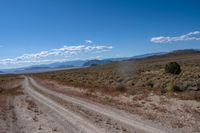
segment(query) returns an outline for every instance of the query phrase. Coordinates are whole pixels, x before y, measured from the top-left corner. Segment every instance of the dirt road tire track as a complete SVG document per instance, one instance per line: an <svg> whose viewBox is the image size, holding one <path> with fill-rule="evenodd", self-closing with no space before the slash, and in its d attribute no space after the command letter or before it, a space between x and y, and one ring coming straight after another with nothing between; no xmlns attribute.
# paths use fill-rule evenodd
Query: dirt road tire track
<svg viewBox="0 0 200 133"><path fill-rule="evenodd" d="M27 93L33 98L44 105L48 107L56 113L63 117L64 119L76 127L77 131L75 132L86 133L103 133L104 131L96 127L90 123L80 117L72 112L64 108L60 105L48 98L42 95L31 88L28 83L28 79L26 78L23 85L26 90ZM71 130L73 129L68 129Z"/></svg>
<svg viewBox="0 0 200 133"><path fill-rule="evenodd" d="M64 116L62 116L67 118L65 119L73 120L75 119L83 121L79 124L79 127L82 122L83 122L83 126L85 124L83 119L82 119L75 114L67 110L61 106L57 105L56 103L44 96L38 92L34 91L31 87L31 85L37 88L38 89L57 97L61 98L66 101L73 103L93 111L101 114L109 118L111 118L119 122L129 126L133 128L133 129L137 129L137 131L141 131L143 133L165 133L165 132L161 130L150 126L143 123L137 121L132 118L130 114L124 113L119 112L121 111L113 110L114 109L104 107L103 105L101 106L96 105L73 97L64 95L60 93L47 89L44 87L39 85L34 79L25 77L25 81L24 83L27 91L31 96L37 99L41 99L40 102L45 102L43 103L47 106L51 105L50 108L55 110L58 113L62 115L65 110L69 114L75 117L72 118ZM86 131L84 132L89 132L91 131L89 130L90 128L93 133L95 129L95 132L104 132L104 131L97 128L93 125L87 125L88 123L85 125L86 126L80 127ZM57 108L58 109L60 110L58 112Z"/></svg>

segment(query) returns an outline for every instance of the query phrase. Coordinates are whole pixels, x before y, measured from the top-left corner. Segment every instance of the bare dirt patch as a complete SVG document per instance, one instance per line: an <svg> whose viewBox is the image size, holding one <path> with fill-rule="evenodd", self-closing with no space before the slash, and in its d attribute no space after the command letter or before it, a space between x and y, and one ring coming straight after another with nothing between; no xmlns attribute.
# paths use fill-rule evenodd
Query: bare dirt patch
<svg viewBox="0 0 200 133"><path fill-rule="evenodd" d="M149 122L156 123L159 125L169 128L173 128L174 129L178 132L197 132L199 131L200 123L199 121L200 117L199 111L200 107L200 103L198 101L190 100L183 100L176 98L161 95L154 93L138 93L139 91L134 95L128 95L124 94L116 95L108 95L104 93L85 91L84 89L76 88L71 88L67 86L61 85L53 81L43 80L41 80L37 81L44 85L46 84L50 89L64 94L83 98L90 101L90 100L99 103L123 110L125 110L131 113L136 114L145 120L148 120Z"/></svg>
<svg viewBox="0 0 200 133"><path fill-rule="evenodd" d="M24 90L22 86L22 82L24 78L19 76L13 75L2 75L4 76L0 76L0 133L50 133L57 132L61 133L65 133L65 129L66 130L62 124L63 122L59 121L60 118L58 118L55 116L51 115L51 112L35 101L25 93L24 94Z"/></svg>

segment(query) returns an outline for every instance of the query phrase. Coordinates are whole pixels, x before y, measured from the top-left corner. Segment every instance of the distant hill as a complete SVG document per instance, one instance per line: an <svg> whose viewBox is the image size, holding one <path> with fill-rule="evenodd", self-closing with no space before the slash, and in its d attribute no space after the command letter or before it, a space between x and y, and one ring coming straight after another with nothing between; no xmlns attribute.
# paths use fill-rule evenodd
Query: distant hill
<svg viewBox="0 0 200 133"><path fill-rule="evenodd" d="M41 67L56 68L67 67L71 67L78 66L79 67L83 65L86 61L82 60L77 60L73 61L70 61L58 62L47 64L43 64L31 66L32 67Z"/></svg>
<svg viewBox="0 0 200 133"><path fill-rule="evenodd" d="M154 53L146 54L135 56L132 57L127 60L130 60L142 59L154 56L158 56L168 54L165 52L160 52L158 53Z"/></svg>
<svg viewBox="0 0 200 133"><path fill-rule="evenodd" d="M77 60L73 61L57 62L49 64L45 64L37 65L27 67L12 69L8 69L2 70L1 69L0 74L9 73L23 73L34 72L51 71L67 69L76 68L93 66L107 64L111 62L126 61L140 60L145 59L161 57L175 56L182 55L188 55L193 54L200 53L200 50L192 49L188 49L184 50L178 50L170 52L167 52L153 53L141 55L130 57L115 58L111 58L100 60Z"/></svg>
<svg viewBox="0 0 200 133"><path fill-rule="evenodd" d="M72 68L76 66L72 65L66 65L65 64L61 65L54 68Z"/></svg>
<svg viewBox="0 0 200 133"><path fill-rule="evenodd" d="M65 67L73 66L77 66L78 67L83 66L83 64L87 61L83 60L76 60L74 61L69 61L61 62L57 62L49 64L46 65L46 66L54 68L60 68L62 66L67 66Z"/></svg>
<svg viewBox="0 0 200 133"><path fill-rule="evenodd" d="M38 70L45 69L49 69L49 67L42 67L38 66L36 67L30 67L23 69L26 70Z"/></svg>
<svg viewBox="0 0 200 133"><path fill-rule="evenodd" d="M194 49L187 49L183 50L177 50L170 52L167 54L166 55L166 56L171 55L180 55L193 54L200 53L200 50Z"/></svg>
<svg viewBox="0 0 200 133"><path fill-rule="evenodd" d="M112 60L90 60L86 62L82 65L85 66L93 66L106 64L112 62Z"/></svg>
<svg viewBox="0 0 200 133"><path fill-rule="evenodd" d="M71 61L59 62L48 64L35 65L26 67L13 69L5 70L7 74L8 73L22 73L37 72L48 71L59 70L72 68L77 67L82 67L83 65L86 61L78 60L74 61Z"/></svg>
<svg viewBox="0 0 200 133"><path fill-rule="evenodd" d="M183 50L177 50L170 52L165 52L155 53L142 55L131 57L133 58L128 59L129 61L136 60L153 58L164 57L176 56L183 55L187 55L200 53L200 50L192 49L185 49Z"/></svg>

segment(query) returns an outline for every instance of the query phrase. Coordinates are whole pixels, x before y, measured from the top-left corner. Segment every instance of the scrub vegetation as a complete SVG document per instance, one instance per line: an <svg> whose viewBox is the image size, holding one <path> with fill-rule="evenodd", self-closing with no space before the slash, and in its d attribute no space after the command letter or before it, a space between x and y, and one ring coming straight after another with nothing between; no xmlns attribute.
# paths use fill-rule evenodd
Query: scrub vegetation
<svg viewBox="0 0 200 133"><path fill-rule="evenodd" d="M200 100L200 82L200 53L196 51L190 50L185 50L181 51L177 51L164 55L155 56L149 57L142 59L136 59L120 62L114 62L104 65L100 65L87 68L76 69L61 71L52 72L37 74L37 77L58 81L60 83L73 86L84 88L91 91L98 91L110 94L119 92L120 93L135 94L147 92L155 92L162 95L168 95L168 93L174 92L179 93L178 97L185 99L193 99Z"/></svg>

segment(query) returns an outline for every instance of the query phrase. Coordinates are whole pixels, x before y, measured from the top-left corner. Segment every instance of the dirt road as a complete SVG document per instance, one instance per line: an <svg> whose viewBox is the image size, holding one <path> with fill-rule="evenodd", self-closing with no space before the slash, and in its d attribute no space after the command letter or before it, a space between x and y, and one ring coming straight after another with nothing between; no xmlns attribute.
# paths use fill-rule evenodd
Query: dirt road
<svg viewBox="0 0 200 133"><path fill-rule="evenodd" d="M50 90L40 85L33 79L29 77L25 77L25 79L23 83L23 85L26 91L31 97L50 109L51 110L58 115L59 115L66 121L72 125L72 126L68 127L68 132L83 132L88 133L101 132L99 133L108 132L130 132L151 133L164 133L164 131L160 129L158 129L148 125L147 124L135 119L132 115L122 111L115 109L102 105L91 102L84 101L83 99L80 99L69 96L53 91Z"/></svg>

